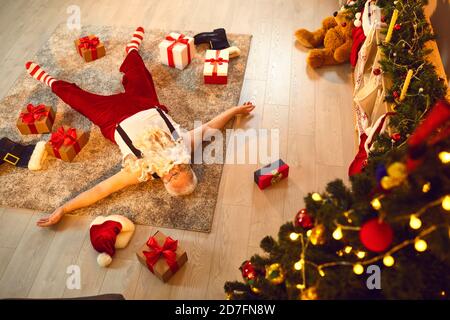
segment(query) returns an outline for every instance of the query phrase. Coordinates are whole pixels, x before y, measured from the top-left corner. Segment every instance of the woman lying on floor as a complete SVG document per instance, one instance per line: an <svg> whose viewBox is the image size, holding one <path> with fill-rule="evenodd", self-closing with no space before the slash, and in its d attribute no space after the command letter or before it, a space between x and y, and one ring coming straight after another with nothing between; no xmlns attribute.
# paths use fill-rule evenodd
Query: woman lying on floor
<svg viewBox="0 0 450 320"><path fill-rule="evenodd" d="M152 78L138 52L139 47L143 39L145 29L138 27L126 49L126 57L119 70L124 74L122 82L126 92L107 96L102 96L84 91L75 84L57 80L49 75L36 64L28 61L26 67L29 74L46 85L67 104L88 118L99 127L105 137L118 145L123 156L123 169L90 189L82 193L55 210L52 214L37 221L38 226L45 227L57 224L65 214L90 205L125 187L160 177L166 189L171 195L178 196L190 194L196 187L197 179L190 166L190 150L194 150L194 129L182 135L179 126L166 114L167 108L159 103ZM243 105L230 108L196 130L201 130L202 138L208 129L221 129L236 115L250 113L255 107L252 103L248 102Z"/></svg>

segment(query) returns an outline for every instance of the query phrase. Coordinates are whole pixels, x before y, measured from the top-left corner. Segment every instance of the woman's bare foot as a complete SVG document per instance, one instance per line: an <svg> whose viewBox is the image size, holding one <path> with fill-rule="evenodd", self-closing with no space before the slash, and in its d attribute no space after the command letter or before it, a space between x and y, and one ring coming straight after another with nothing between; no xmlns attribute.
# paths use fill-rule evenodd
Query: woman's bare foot
<svg viewBox="0 0 450 320"><path fill-rule="evenodd" d="M58 207L51 215L44 217L37 221L37 226L44 227L48 227L57 224L61 219L64 215L65 213L62 207Z"/></svg>
<svg viewBox="0 0 450 320"><path fill-rule="evenodd" d="M246 102L242 105L234 107L236 108L236 115L239 114L245 114L243 115L250 114L255 108L255 104L254 106L252 102Z"/></svg>

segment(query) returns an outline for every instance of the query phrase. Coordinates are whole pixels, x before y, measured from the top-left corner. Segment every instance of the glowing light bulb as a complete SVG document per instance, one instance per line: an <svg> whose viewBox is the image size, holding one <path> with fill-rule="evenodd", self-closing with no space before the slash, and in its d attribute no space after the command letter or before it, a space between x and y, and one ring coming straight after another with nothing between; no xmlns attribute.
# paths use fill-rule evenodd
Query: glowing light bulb
<svg viewBox="0 0 450 320"><path fill-rule="evenodd" d="M322 277L326 276L325 275L325 271L324 273L323 269L319 268L318 271L319 275Z"/></svg>
<svg viewBox="0 0 450 320"><path fill-rule="evenodd" d="M347 246L344 248L344 252L348 254L352 251L352 247L351 246Z"/></svg>
<svg viewBox="0 0 450 320"><path fill-rule="evenodd" d="M294 265L295 270L301 270L303 266L304 262L302 258L301 260L297 261Z"/></svg>
<svg viewBox="0 0 450 320"><path fill-rule="evenodd" d="M322 198L320 194L318 193L313 193L312 195L312 199L317 202L322 200Z"/></svg>
<svg viewBox="0 0 450 320"><path fill-rule="evenodd" d="M389 255L383 258L383 264L388 267L390 267L394 265L395 261L393 257Z"/></svg>
<svg viewBox="0 0 450 320"><path fill-rule="evenodd" d="M362 251L358 251L356 254L356 255L359 259L363 259L366 255L366 252Z"/></svg>
<svg viewBox="0 0 450 320"><path fill-rule="evenodd" d="M417 239L419 240L416 240L414 245L415 249L419 252L423 252L424 251L427 249L427 243L426 241L422 239Z"/></svg>
<svg viewBox="0 0 450 320"><path fill-rule="evenodd" d="M424 184L422 188L422 192L424 193L428 193L430 191L431 187L431 183L429 182L428 182Z"/></svg>
<svg viewBox="0 0 450 320"><path fill-rule="evenodd" d="M382 209L381 208L381 203L379 199L377 198L376 198L372 200L371 203L372 207L376 210Z"/></svg>
<svg viewBox="0 0 450 320"><path fill-rule="evenodd" d="M450 211L450 195L446 195L443 200L442 202L442 206L444 210L449 211Z"/></svg>
<svg viewBox="0 0 450 320"><path fill-rule="evenodd" d="M415 230L419 229L422 225L422 221L416 216L411 214L409 224L411 228Z"/></svg>
<svg viewBox="0 0 450 320"><path fill-rule="evenodd" d="M439 158L443 164L448 164L450 161L450 153L445 151L441 151L443 152L440 152L438 156L439 156Z"/></svg>
<svg viewBox="0 0 450 320"><path fill-rule="evenodd" d="M296 287L297 289L301 290L305 288L305 285L303 284L297 284Z"/></svg>
<svg viewBox="0 0 450 320"><path fill-rule="evenodd" d="M357 263L358 264L355 264L353 268L353 272L358 275L360 275L364 272L364 268L361 264Z"/></svg>
<svg viewBox="0 0 450 320"><path fill-rule="evenodd" d="M312 229L308 230L306 233L307 237L310 237L312 233Z"/></svg>
<svg viewBox="0 0 450 320"><path fill-rule="evenodd" d="M335 231L334 231L332 235L335 240L339 240L343 238L343 235L341 227L337 227Z"/></svg>
<svg viewBox="0 0 450 320"><path fill-rule="evenodd" d="M299 237L300 235L298 233L292 232L289 236L292 241L296 241Z"/></svg>

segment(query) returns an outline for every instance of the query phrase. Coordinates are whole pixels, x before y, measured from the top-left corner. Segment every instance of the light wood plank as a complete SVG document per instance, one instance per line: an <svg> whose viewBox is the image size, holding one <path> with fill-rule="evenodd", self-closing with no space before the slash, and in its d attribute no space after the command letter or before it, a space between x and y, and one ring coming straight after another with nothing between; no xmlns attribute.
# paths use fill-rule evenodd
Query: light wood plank
<svg viewBox="0 0 450 320"><path fill-rule="evenodd" d="M246 259L247 250L246 245L248 242L250 219L250 208L242 206L237 206L223 205L221 209L223 211L217 226L217 236L213 252L212 265L209 277L210 277L206 298L209 299L223 299L224 295L223 288L224 282L228 280L239 279L240 273L238 269L242 261Z"/></svg>
<svg viewBox="0 0 450 320"><path fill-rule="evenodd" d="M6 248L0 247L0 280L9 263L15 251L15 248Z"/></svg>
<svg viewBox="0 0 450 320"><path fill-rule="evenodd" d="M10 208L12 209L5 210L0 217L0 247L9 248L16 248L32 216L33 211L24 209L14 209Z"/></svg>
<svg viewBox="0 0 450 320"><path fill-rule="evenodd" d="M31 298L43 297L56 298L62 297L66 288L66 281L69 276L66 272L68 267L75 264L79 255L83 242L89 229L89 224L93 218L89 217L72 216L68 215L60 222L56 228L56 234L48 250L48 252L31 288L28 296Z"/></svg>
<svg viewBox="0 0 450 320"><path fill-rule="evenodd" d="M36 213L29 222L20 242L17 247L0 281L0 297L5 298L26 298L30 289L33 284L41 266L46 256L49 246L53 239L55 231L51 229L43 229L39 228L34 224L41 217Z"/></svg>

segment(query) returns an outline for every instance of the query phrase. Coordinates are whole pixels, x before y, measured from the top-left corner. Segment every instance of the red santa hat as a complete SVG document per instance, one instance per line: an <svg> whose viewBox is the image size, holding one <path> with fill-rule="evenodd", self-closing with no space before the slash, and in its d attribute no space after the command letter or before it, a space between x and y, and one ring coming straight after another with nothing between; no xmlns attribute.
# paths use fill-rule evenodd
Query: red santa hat
<svg viewBox="0 0 450 320"><path fill-rule="evenodd" d="M105 267L111 263L116 250L127 246L134 232L135 226L130 220L123 216L119 215L112 215L107 217L101 216L97 217L91 224L90 229L90 238L93 248L100 253L97 258L97 261L100 266Z"/></svg>
<svg viewBox="0 0 450 320"><path fill-rule="evenodd" d="M90 239L94 249L100 253L97 259L98 263L102 266L106 266L110 264L112 260L112 257L115 253L115 246L117 235L121 232L122 228L122 224L116 221L108 220L100 224L92 225L90 229Z"/></svg>

